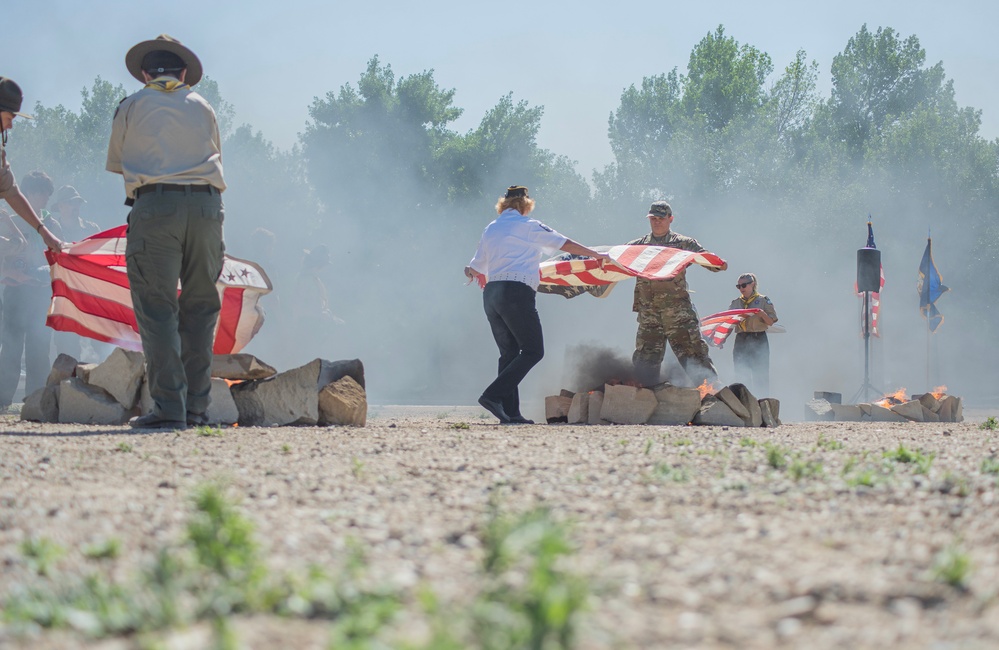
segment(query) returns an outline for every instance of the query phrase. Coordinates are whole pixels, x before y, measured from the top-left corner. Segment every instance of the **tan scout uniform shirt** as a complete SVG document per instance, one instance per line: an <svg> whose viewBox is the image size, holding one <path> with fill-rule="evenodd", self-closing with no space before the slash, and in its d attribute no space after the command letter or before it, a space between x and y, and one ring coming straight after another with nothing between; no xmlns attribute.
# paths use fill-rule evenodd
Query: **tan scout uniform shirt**
<svg viewBox="0 0 999 650"><path fill-rule="evenodd" d="M650 280L642 278L636 278L636 283L633 306L633 312L639 312L643 309L663 307L652 303L660 303L676 297L689 298L688 287L683 270L672 280ZM694 239L671 231L662 237L655 237L650 233L641 238L631 241L628 245L652 245L673 248L695 252L703 252L707 251Z"/></svg>
<svg viewBox="0 0 999 650"><path fill-rule="evenodd" d="M205 99L185 85L173 91L166 92L147 87L121 101L114 117L107 158L106 170L123 175L127 197L135 198L135 190L141 186L159 183L190 185L209 184L221 191L225 189L221 160L220 136L214 110ZM171 138L162 138L163 133L171 133Z"/></svg>
<svg viewBox="0 0 999 650"><path fill-rule="evenodd" d="M17 187L14 175L7 161L5 147L0 143L0 198L6 198L7 194Z"/></svg>
<svg viewBox="0 0 999 650"><path fill-rule="evenodd" d="M774 306L768 297L762 294L756 293L748 301L741 298L737 298L730 304L729 309L762 309L775 323L778 319ZM768 326L759 314L754 314L739 324L739 330L746 332L765 332Z"/></svg>

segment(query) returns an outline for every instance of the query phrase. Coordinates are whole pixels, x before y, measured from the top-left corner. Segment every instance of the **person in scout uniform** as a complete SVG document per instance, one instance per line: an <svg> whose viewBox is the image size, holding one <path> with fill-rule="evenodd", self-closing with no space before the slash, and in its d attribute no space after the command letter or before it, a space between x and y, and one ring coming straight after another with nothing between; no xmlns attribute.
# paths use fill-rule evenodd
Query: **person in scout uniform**
<svg viewBox="0 0 999 650"><path fill-rule="evenodd" d="M775 309L770 299L765 295L758 293L756 276L752 273L745 273L740 276L736 286L741 295L730 303L729 309L762 309L760 313L751 316L739 324L733 349L734 368L737 380L748 386L751 392L760 397L769 396L769 345L766 329L778 321Z"/></svg>
<svg viewBox="0 0 999 650"><path fill-rule="evenodd" d="M4 256L0 271L0 280L4 284L3 295L4 308L0 341L0 409L11 406L20 379L23 356L25 379L25 396L44 386L51 366L50 349L52 330L46 326L46 316L51 298L49 268L44 257L44 243L27 232L19 238L25 243L20 249ZM53 183L45 172L35 170L24 176L19 184L20 192L27 200L32 211L45 224L51 224L49 214L45 208L53 191ZM17 238L13 231L21 229L11 219L6 222L4 237ZM48 225L42 225L45 230L52 232ZM52 229L59 230L53 222Z"/></svg>
<svg viewBox="0 0 999 650"><path fill-rule="evenodd" d="M707 345L700 335L698 316L690 299L684 270L671 280L652 280L637 278L632 311L637 312L638 328L633 362L638 380L647 387L659 383L661 363L664 357L667 342L691 380L697 385L705 380L713 384L717 379L717 372L709 356ZM628 243L631 245L654 245L696 252L706 251L695 239L671 231L673 216L670 204L665 201L656 201L651 205L648 216L652 232ZM727 265L717 270L726 270Z"/></svg>
<svg viewBox="0 0 999 650"><path fill-rule="evenodd" d="M221 195L225 188L221 158L220 136L214 108L192 89L202 78L202 63L192 51L170 36L164 35L134 45L125 56L126 69L146 87L122 100L115 113L105 169L123 176L128 205L132 207L128 219L126 266L135 314L146 360L150 394L154 403L151 413L130 420L132 427L181 429L207 422L206 414L210 400L212 351L220 301L215 284L223 265L223 206Z"/></svg>
<svg viewBox="0 0 999 650"><path fill-rule="evenodd" d="M64 185L53 194L49 202L53 217L60 225L62 238L66 241L77 242L100 231L96 223L84 220L80 214L81 206L86 202L72 185Z"/></svg>
<svg viewBox="0 0 999 650"><path fill-rule="evenodd" d="M20 112L23 100L23 94L19 86L11 79L0 76L0 198L5 199L12 209L34 230L39 234L47 247L54 251L61 251L62 243L43 223L17 185L6 156L6 146L9 132L16 116L32 119L29 115Z"/></svg>

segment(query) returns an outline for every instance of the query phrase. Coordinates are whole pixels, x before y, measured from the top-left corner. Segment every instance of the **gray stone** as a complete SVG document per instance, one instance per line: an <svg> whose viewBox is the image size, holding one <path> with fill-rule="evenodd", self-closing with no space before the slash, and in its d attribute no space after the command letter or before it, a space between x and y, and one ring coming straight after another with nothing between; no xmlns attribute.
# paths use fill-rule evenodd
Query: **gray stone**
<svg viewBox="0 0 999 650"><path fill-rule="evenodd" d="M243 380L262 379L276 375L277 370L251 354L239 353L238 354L214 355L211 369L212 377L233 380Z"/></svg>
<svg viewBox="0 0 999 650"><path fill-rule="evenodd" d="M319 410L319 424L324 426L333 425L339 425L361 427L365 426L366 421L367 405L365 390L350 376L346 375L324 387L318 394Z"/></svg>
<svg viewBox="0 0 999 650"><path fill-rule="evenodd" d="M942 422L963 422L963 407L961 398L955 396L947 395L940 400L940 407L937 414Z"/></svg>
<svg viewBox="0 0 999 650"><path fill-rule="evenodd" d="M731 409L733 413L744 420L745 424L749 425L751 417L749 411L739 397L735 394L731 388L726 386L717 391L713 396L718 400L722 402Z"/></svg>
<svg viewBox="0 0 999 650"><path fill-rule="evenodd" d="M568 412L572 402L572 396L558 395L553 396L547 396L545 399L545 406L546 422L550 424L567 422Z"/></svg>
<svg viewBox="0 0 999 650"><path fill-rule="evenodd" d="M206 413L207 423L212 425L223 424L232 424L239 421L239 413L228 383L222 378L213 378L211 382L210 403ZM144 392L148 394L148 389Z"/></svg>
<svg viewBox="0 0 999 650"><path fill-rule="evenodd" d="M742 427L746 426L743 418L739 416L724 402L711 395L707 395L702 401L700 409L693 419L693 423L697 425L716 425L738 427Z"/></svg>
<svg viewBox="0 0 999 650"><path fill-rule="evenodd" d="M835 416L835 421L850 422L856 422L865 421L870 419L858 405L853 405L831 404L831 408Z"/></svg>
<svg viewBox="0 0 999 650"><path fill-rule="evenodd" d="M130 410L135 406L138 398L139 389L144 377L144 357L141 352L131 351L120 348L115 348L106 360L90 371L88 381L91 386L102 388L119 402L125 410Z"/></svg>
<svg viewBox="0 0 999 650"><path fill-rule="evenodd" d="M59 410L58 406L59 384L48 384L25 397L20 416L20 420L50 423L59 423Z"/></svg>
<svg viewBox="0 0 999 650"><path fill-rule="evenodd" d="M358 359L332 362L321 359L316 359L304 366L264 379L244 381L231 386L231 392L239 413L239 424L246 426L281 426L290 424L313 425L318 424L319 412L318 395L322 388L346 376L350 376L359 386L364 387L363 365Z"/></svg>
<svg viewBox="0 0 999 650"><path fill-rule="evenodd" d="M813 396L814 399L822 399L832 404L842 404L842 394L836 392L820 391L814 391Z"/></svg>
<svg viewBox="0 0 999 650"><path fill-rule="evenodd" d="M939 415L931 410L923 406L923 421L928 422L941 422Z"/></svg>
<svg viewBox="0 0 999 650"><path fill-rule="evenodd" d="M80 379L85 383L89 383L89 376L93 369L96 368L98 364L94 363L83 363L77 365L74 374L74 376Z"/></svg>
<svg viewBox="0 0 999 650"><path fill-rule="evenodd" d="M758 401L761 410L762 426L770 428L774 428L781 425L779 417L779 401L775 398L763 398Z"/></svg>
<svg viewBox="0 0 999 650"><path fill-rule="evenodd" d="M604 395L600 411L600 418L616 424L645 424L657 407L658 401L654 392L649 389L620 384L618 385L605 385Z"/></svg>
<svg viewBox="0 0 999 650"><path fill-rule="evenodd" d="M60 353L57 357L47 378L46 385L57 385L63 380L75 376L78 361L70 355Z"/></svg>
<svg viewBox="0 0 999 650"><path fill-rule="evenodd" d="M911 421L920 422L925 421L923 412L924 408L917 399L890 406L891 411Z"/></svg>
<svg viewBox="0 0 999 650"><path fill-rule="evenodd" d="M570 424L583 424L587 423L589 416L589 400L590 392L580 391L573 396L567 415L567 422Z"/></svg>
<svg viewBox="0 0 999 650"><path fill-rule="evenodd" d="M654 392L658 403L647 423L653 425L685 425L691 422L701 405L701 396L699 390L695 388L678 387L668 384L656 388Z"/></svg>
<svg viewBox="0 0 999 650"><path fill-rule="evenodd" d="M830 402L824 399L813 399L806 403L804 411L806 421L831 421L836 417L832 410Z"/></svg>
<svg viewBox="0 0 999 650"><path fill-rule="evenodd" d="M927 409L935 413L940 409L940 401L931 393L926 393L921 395L914 395L913 398L917 400Z"/></svg>
<svg viewBox="0 0 999 650"><path fill-rule="evenodd" d="M763 425L762 413L759 405L759 401L745 385L737 383L729 386L728 388L740 401L748 413L748 418L744 418L748 427L759 427Z"/></svg>
<svg viewBox="0 0 999 650"><path fill-rule="evenodd" d="M62 381L59 386L59 423L70 423L114 425L125 423L129 417L126 408L105 390L99 387L84 383L81 379L73 377Z"/></svg>
<svg viewBox="0 0 999 650"><path fill-rule="evenodd" d="M588 410L588 416L587 423L593 425L606 425L610 423L600 418L600 414L602 407L604 396L603 391L593 391L589 393Z"/></svg>
<svg viewBox="0 0 999 650"><path fill-rule="evenodd" d="M907 422L908 420L889 409L875 404L862 403L858 405L864 413L869 415L872 421L879 422Z"/></svg>

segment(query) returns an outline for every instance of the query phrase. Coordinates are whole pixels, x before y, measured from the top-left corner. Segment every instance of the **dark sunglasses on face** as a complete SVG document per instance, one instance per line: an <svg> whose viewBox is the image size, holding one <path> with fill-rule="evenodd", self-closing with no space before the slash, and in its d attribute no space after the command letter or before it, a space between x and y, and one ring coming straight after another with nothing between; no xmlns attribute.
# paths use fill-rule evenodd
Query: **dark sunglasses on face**
<svg viewBox="0 0 999 650"><path fill-rule="evenodd" d="M749 286L753 283L751 282L744 282L746 283L740 283L736 284L736 288L741 289Z"/></svg>

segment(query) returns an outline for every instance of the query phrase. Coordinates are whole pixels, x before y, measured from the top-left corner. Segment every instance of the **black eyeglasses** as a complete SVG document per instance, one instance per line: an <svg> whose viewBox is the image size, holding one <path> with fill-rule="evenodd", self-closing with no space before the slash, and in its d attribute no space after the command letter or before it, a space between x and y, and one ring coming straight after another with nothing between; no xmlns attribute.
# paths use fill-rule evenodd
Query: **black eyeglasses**
<svg viewBox="0 0 999 650"><path fill-rule="evenodd" d="M753 283L751 282L747 282L745 283L740 283L736 284L736 288L741 289L749 286Z"/></svg>

